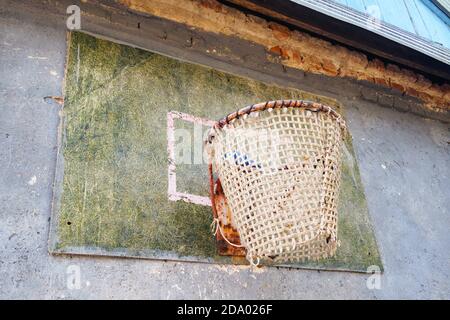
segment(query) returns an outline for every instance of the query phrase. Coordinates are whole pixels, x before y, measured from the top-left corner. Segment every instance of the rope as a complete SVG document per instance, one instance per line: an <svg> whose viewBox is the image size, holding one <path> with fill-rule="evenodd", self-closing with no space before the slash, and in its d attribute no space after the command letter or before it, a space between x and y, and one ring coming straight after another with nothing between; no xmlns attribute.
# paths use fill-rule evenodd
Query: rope
<svg viewBox="0 0 450 320"><path fill-rule="evenodd" d="M220 222L218 218L214 218L211 224L211 230L215 236L216 234L217 236L217 232L220 232L220 234L225 241L230 245L237 248L242 248L246 246L242 245L238 245L231 242L226 238L220 225ZM259 267L260 263L260 258L256 256L251 256L248 260L251 266L254 267ZM255 263L255 259L256 257L256 261Z"/></svg>
<svg viewBox="0 0 450 320"><path fill-rule="evenodd" d="M220 222L218 218L214 218L214 219L211 225L211 230L215 236L216 235L217 235L218 230L223 239L230 245L234 247L241 248L245 247L244 246L235 244L229 241L224 234L222 229L220 225Z"/></svg>
<svg viewBox="0 0 450 320"><path fill-rule="evenodd" d="M260 258L256 256L256 263L254 260L255 256L251 256L253 257L249 257L251 258L247 260L249 261L251 266L254 267L259 267L260 263Z"/></svg>

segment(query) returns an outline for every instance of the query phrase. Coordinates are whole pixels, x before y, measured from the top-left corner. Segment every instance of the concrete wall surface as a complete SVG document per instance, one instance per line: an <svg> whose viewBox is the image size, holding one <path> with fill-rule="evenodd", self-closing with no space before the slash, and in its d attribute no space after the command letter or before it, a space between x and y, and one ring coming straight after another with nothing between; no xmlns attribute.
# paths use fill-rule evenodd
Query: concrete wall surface
<svg viewBox="0 0 450 320"><path fill-rule="evenodd" d="M346 106L348 122L352 134L371 215L385 270L380 279L380 289L367 287L368 274L263 268L253 271L246 267L211 265L205 264L72 256L50 256L47 250L48 230L51 211L52 187L56 162L59 104L44 102L44 96L61 96L66 50L66 28L63 20L46 16L44 12L19 12L11 8L6 11L2 4L0 15L0 298L7 299L135 299L161 299L184 298L212 299L232 298L263 299L385 299L389 298L450 299L450 291L450 131L449 124L384 107L344 92L335 96ZM68 282L79 271L81 278L79 286L71 286Z"/></svg>

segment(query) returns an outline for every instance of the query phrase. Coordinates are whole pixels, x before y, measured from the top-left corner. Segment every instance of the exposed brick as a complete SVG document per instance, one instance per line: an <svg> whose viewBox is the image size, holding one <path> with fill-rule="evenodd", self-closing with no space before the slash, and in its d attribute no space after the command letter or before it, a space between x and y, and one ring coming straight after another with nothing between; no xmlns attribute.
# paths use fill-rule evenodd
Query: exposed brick
<svg viewBox="0 0 450 320"><path fill-rule="evenodd" d="M415 83L417 80L417 73L416 75L413 71L406 69L401 69L401 76L404 80L405 81L409 83Z"/></svg>
<svg viewBox="0 0 450 320"><path fill-rule="evenodd" d="M450 84L444 84L442 87L443 95L443 99L446 100L450 100Z"/></svg>
<svg viewBox="0 0 450 320"><path fill-rule="evenodd" d="M373 80L374 83L388 87L389 86L389 82L388 79L384 78L374 77Z"/></svg>
<svg viewBox="0 0 450 320"><path fill-rule="evenodd" d="M418 74L417 77L417 81L415 83L421 90L425 90L432 86L432 82L423 76L424 75Z"/></svg>
<svg viewBox="0 0 450 320"><path fill-rule="evenodd" d="M224 6L220 5L221 4L215 1L204 0L200 0L199 3L199 5L209 9L212 9L217 12L221 12L225 13Z"/></svg>
<svg viewBox="0 0 450 320"><path fill-rule="evenodd" d="M310 55L304 55L303 58L304 65L306 70L307 71L315 73L318 71L322 70L322 59L321 59L318 57Z"/></svg>
<svg viewBox="0 0 450 320"><path fill-rule="evenodd" d="M446 87L435 84L432 84L432 86L428 88L425 92L431 96L438 99L443 99L446 93L445 88Z"/></svg>
<svg viewBox="0 0 450 320"><path fill-rule="evenodd" d="M432 96L433 95L431 95L427 92L420 92L415 95L416 96L420 98L418 99L421 99L425 101L429 101L434 100ZM440 100L435 100L438 101Z"/></svg>
<svg viewBox="0 0 450 320"><path fill-rule="evenodd" d="M274 23L269 23L269 27L272 31L275 38L280 41L286 41L290 36L290 31L288 28L278 24Z"/></svg>
<svg viewBox="0 0 450 320"><path fill-rule="evenodd" d="M386 73L390 75L396 76L400 76L401 74L401 70L399 66L391 64L387 64L386 69Z"/></svg>
<svg viewBox="0 0 450 320"><path fill-rule="evenodd" d="M375 59L369 61L367 67L368 71L372 71L383 73L385 72L385 67L384 63L380 60L375 58Z"/></svg>
<svg viewBox="0 0 450 320"><path fill-rule="evenodd" d="M421 93L419 92L413 88L407 88L406 93L409 95L413 96L417 96Z"/></svg>
<svg viewBox="0 0 450 320"><path fill-rule="evenodd" d="M391 88L392 88L402 93L403 93L408 90L407 89L404 84L405 83L400 83L396 81L398 79L390 79L390 84Z"/></svg>
<svg viewBox="0 0 450 320"><path fill-rule="evenodd" d="M300 65L301 64L303 64L303 59L301 55L297 52L293 52L292 56L293 62L294 62Z"/></svg>
<svg viewBox="0 0 450 320"><path fill-rule="evenodd" d="M339 66L334 62L330 59L323 59L322 62L322 68L327 75L335 76L338 75L339 71Z"/></svg>
<svg viewBox="0 0 450 320"><path fill-rule="evenodd" d="M288 59L289 57L289 56L286 50L279 46L275 46L271 48L270 47L270 52L280 56L283 59Z"/></svg>

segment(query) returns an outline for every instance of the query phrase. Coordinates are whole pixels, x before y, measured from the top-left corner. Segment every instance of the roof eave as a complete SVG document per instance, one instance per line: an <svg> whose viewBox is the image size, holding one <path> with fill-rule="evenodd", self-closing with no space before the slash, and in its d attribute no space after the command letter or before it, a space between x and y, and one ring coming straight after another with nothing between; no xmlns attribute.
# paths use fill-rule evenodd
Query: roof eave
<svg viewBox="0 0 450 320"><path fill-rule="evenodd" d="M226 4L231 4L239 8L292 27L307 31L316 35L397 64L413 69L418 72L423 73L440 82L450 80L450 50L440 45L381 21L375 21L368 15L329 0L302 0L288 1L266 0L225 0Z"/></svg>

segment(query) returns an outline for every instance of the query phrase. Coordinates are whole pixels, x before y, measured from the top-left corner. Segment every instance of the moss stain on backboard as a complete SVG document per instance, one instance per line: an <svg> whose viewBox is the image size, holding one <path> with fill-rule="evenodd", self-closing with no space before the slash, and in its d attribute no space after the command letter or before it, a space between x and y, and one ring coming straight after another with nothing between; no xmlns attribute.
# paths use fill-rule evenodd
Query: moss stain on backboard
<svg viewBox="0 0 450 320"><path fill-rule="evenodd" d="M58 202L53 218L51 251L58 253L93 253L154 258L233 263L232 259L217 256L214 237L210 229L212 218L210 207L168 200L166 115L174 110L209 119L217 119L241 107L261 101L281 99L301 99L318 101L342 109L335 100L294 89L280 87L241 77L96 38L76 31L69 38L69 51L66 69L63 137L60 152L64 174L56 190ZM314 268L365 271L369 265L382 265L369 219L365 197L350 139L346 143L346 158L344 162L339 232L342 245L334 259L295 265ZM186 175L179 173L180 187L200 191L207 184L206 165L195 165L190 168L184 168Z"/></svg>

